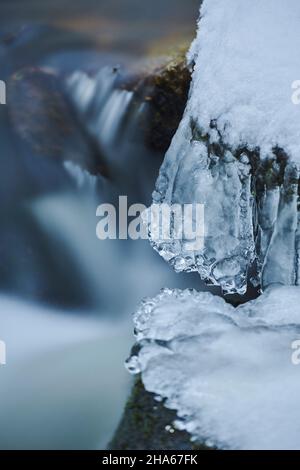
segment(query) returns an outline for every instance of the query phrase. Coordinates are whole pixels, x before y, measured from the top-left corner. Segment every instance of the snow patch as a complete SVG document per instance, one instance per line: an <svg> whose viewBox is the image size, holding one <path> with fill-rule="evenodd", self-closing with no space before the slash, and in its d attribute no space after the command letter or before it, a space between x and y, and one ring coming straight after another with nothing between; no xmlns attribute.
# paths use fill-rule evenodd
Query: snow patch
<svg viewBox="0 0 300 470"><path fill-rule="evenodd" d="M189 60L195 60L193 84L187 113L193 117L204 132L211 133L210 124L212 120L216 120L218 129L226 143L233 148L246 145L253 148L259 147L263 156L269 156L274 146L284 148L294 161L300 162L300 107L292 103L292 83L300 77L300 58L299 54L300 38L299 28L300 24L300 3L296 0L284 1L280 0L235 0L204 0L201 11L198 34L190 52Z"/></svg>

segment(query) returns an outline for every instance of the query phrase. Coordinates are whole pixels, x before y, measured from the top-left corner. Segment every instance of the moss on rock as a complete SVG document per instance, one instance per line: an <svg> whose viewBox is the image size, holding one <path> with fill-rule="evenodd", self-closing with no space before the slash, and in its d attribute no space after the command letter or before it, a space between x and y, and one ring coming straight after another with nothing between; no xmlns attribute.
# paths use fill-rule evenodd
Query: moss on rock
<svg viewBox="0 0 300 470"><path fill-rule="evenodd" d="M146 144L151 148L157 151L166 152L177 129L182 118L187 101L191 80L191 73L187 65L184 51L182 49L166 61L167 62L156 69L145 79L144 86L145 92L143 98L148 105L149 112L149 116L144 124Z"/></svg>
<svg viewBox="0 0 300 470"><path fill-rule="evenodd" d="M131 395L127 403L123 416L113 439L107 448L114 450L211 450L204 445L198 444L191 442L191 437L186 431L179 431L173 428L172 424L176 417L176 413L166 408L162 402L156 401L154 395L145 391L141 379L137 379L133 387Z"/></svg>

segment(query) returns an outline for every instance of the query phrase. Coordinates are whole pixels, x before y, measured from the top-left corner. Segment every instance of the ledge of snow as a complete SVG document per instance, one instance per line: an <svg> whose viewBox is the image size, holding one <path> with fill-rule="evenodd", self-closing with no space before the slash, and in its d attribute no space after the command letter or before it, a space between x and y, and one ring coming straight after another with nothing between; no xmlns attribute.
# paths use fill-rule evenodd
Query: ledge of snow
<svg viewBox="0 0 300 470"><path fill-rule="evenodd" d="M194 74L193 86L189 103L189 112L197 121L200 127L209 133L211 120L217 120L217 126L227 144L234 148L244 145L255 148L260 147L262 155L268 156L275 145L283 148L296 161L300 164L300 107L292 103L292 83L300 78L300 4L298 0L225 0L204 0L201 11L198 33L189 54L189 61L194 60L196 64Z"/></svg>
<svg viewBox="0 0 300 470"><path fill-rule="evenodd" d="M279 287L268 291L257 300L235 309L220 298L207 293L164 290L157 298L144 302L134 319L139 352L131 357L128 363L129 370L134 373L140 373L146 390L166 399L165 406L177 411L178 419L175 424L178 428L187 430L195 440L226 449L300 449L300 409L298 405L300 389L300 367L292 364L292 343L300 338L300 289L296 287Z"/></svg>

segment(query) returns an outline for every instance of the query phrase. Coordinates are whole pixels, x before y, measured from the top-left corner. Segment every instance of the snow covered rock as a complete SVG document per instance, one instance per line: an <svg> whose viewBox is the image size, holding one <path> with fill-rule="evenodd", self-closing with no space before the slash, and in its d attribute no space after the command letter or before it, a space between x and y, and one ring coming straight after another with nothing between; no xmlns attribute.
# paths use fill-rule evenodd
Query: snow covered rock
<svg viewBox="0 0 300 470"><path fill-rule="evenodd" d="M205 205L205 232L204 245L201 250L187 251L185 242L156 240L149 224L149 237L155 249L179 271L198 271L202 278L222 287L225 292L245 294L250 267L256 266L257 275L253 282L265 288L272 284L299 284L299 228L297 208L298 198L300 154L300 107L293 102L293 85L300 72L300 58L296 45L300 43L299 27L300 5L297 0L291 0L287 3L282 0L228 0L203 0L198 33L189 53L189 62L195 65L189 99L183 119L163 163L153 196L153 204L182 204L197 203Z"/></svg>
<svg viewBox="0 0 300 470"><path fill-rule="evenodd" d="M169 409L176 410L178 417L173 425L178 429L188 431L194 441L225 449L300 449L300 414L298 399L300 391L299 354L295 348L299 347L300 323L300 288L290 287L271 288L258 299L235 309L220 298L204 292L163 290L155 299L145 301L134 317L137 344L127 365L132 374L140 374L146 390L157 395Z"/></svg>
<svg viewBox="0 0 300 470"><path fill-rule="evenodd" d="M210 450L206 446L196 443L191 443L191 437L188 432L176 429L171 424L176 417L176 412L165 407L163 402L157 402L155 395L146 391L139 377L135 382L128 400L121 420L113 438L108 447L111 450L177 450Z"/></svg>

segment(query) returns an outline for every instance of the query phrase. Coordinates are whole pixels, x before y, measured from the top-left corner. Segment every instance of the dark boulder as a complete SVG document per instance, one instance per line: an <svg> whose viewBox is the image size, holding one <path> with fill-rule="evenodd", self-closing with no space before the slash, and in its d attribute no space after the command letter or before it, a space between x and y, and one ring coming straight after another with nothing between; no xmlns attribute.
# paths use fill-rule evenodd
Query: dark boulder
<svg viewBox="0 0 300 470"><path fill-rule="evenodd" d="M50 70L33 67L28 67L17 72L10 77L7 87L7 100L10 120L13 130L22 141L31 147L33 152L41 157L48 157L52 159L62 161L71 160L93 173L105 174L106 170L98 144L87 134L83 125L77 118L76 113L69 102L65 92L62 79L55 73Z"/></svg>

